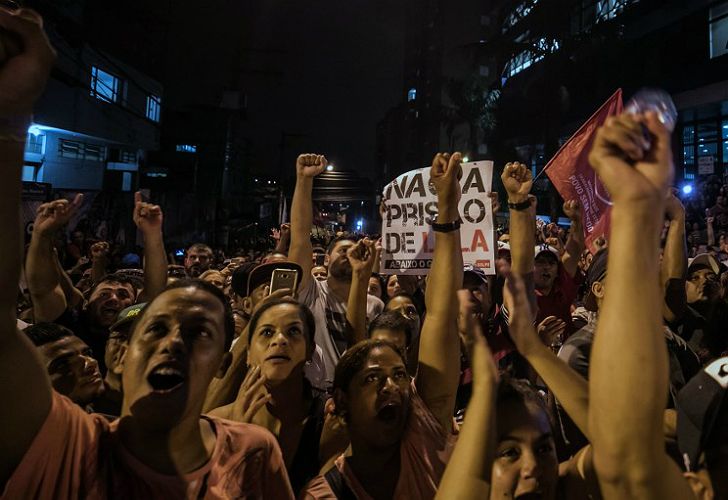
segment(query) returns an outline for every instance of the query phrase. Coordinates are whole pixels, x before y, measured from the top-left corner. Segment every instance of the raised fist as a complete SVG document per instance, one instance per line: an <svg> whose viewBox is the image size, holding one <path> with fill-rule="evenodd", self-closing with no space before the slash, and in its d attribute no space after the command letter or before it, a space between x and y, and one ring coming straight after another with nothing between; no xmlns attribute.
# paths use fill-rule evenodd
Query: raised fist
<svg viewBox="0 0 728 500"><path fill-rule="evenodd" d="M327 165L327 161L324 155L310 154L302 154L298 156L296 163L296 172L299 177L314 178L323 172Z"/></svg>
<svg viewBox="0 0 728 500"><path fill-rule="evenodd" d="M462 154L458 152L453 154L447 153L437 153L433 159L430 174L430 179L436 190L438 195L438 199L446 201L459 200L460 192L459 184L458 180L461 175L461 170Z"/></svg>
<svg viewBox="0 0 728 500"><path fill-rule="evenodd" d="M607 118L605 123L598 131L588 160L609 193L614 204L624 203L645 202L656 207L664 203L665 193L674 176L669 132L653 111L640 115L624 114ZM650 140L645 139L645 130L650 136Z"/></svg>
<svg viewBox="0 0 728 500"><path fill-rule="evenodd" d="M0 6L0 44L3 48L0 61L0 116L29 115L32 111L34 103L42 93L55 60L55 54L43 29L43 19L33 10L23 8L11 11ZM13 39L16 41L9 43L4 42Z"/></svg>
<svg viewBox="0 0 728 500"><path fill-rule="evenodd" d="M92 262L96 262L100 260L106 260L108 257L110 246L108 242L102 241L93 244L90 249L91 257Z"/></svg>
<svg viewBox="0 0 728 500"><path fill-rule="evenodd" d="M46 235L56 231L68 223L83 201L83 194L77 194L72 202L62 199L43 204L38 208L33 231L41 235Z"/></svg>
<svg viewBox="0 0 728 500"><path fill-rule="evenodd" d="M143 201L142 196L140 192L135 192L135 205L133 219L138 229L144 233L155 231L161 232L163 219L163 214L161 209L158 205L154 205Z"/></svg>
<svg viewBox="0 0 728 500"><path fill-rule="evenodd" d="M354 273L361 273L367 276L371 275L377 251L376 246L376 242L365 238L350 247L347 251L347 258Z"/></svg>
<svg viewBox="0 0 728 500"><path fill-rule="evenodd" d="M524 164L517 162L507 163L501 176L501 179L507 192L509 202L514 203L521 203L527 200L531 190L533 182L532 173Z"/></svg>
<svg viewBox="0 0 728 500"><path fill-rule="evenodd" d="M580 208L580 203L576 200L567 200L563 205L563 210L566 216L572 221L576 221L580 222L582 218L582 214Z"/></svg>

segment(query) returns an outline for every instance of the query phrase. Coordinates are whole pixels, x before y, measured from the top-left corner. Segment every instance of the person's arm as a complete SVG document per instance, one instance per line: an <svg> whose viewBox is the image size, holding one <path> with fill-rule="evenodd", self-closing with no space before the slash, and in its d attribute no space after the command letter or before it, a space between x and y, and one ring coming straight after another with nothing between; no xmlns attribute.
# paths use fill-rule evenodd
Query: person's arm
<svg viewBox="0 0 728 500"><path fill-rule="evenodd" d="M34 103L42 92L56 56L42 28L42 20L35 12L25 9L10 12L0 7L0 29L18 36L22 43L21 52L0 63L0 170L4 178L0 185L0 249L0 280L6 285L0 288L0 402L0 481L0 491L4 490L7 481L22 459L50 411L52 391L48 376L35 348L16 327L17 285L21 267L22 245L19 209L21 202L21 178L25 141ZM47 258L53 275L57 277L52 255Z"/></svg>
<svg viewBox="0 0 728 500"><path fill-rule="evenodd" d="M532 293L533 287L534 251L535 246L536 218L536 198L529 195L533 183L531 171L523 164L515 162L506 164L502 174L501 179L507 192L510 218L510 234L511 266L512 272L522 276L526 284L529 298L532 302L531 312L536 313L536 296ZM511 205L522 205L530 201L530 205L525 208L512 208ZM505 301L506 308L510 310L512 305Z"/></svg>
<svg viewBox="0 0 728 500"><path fill-rule="evenodd" d="M445 432L449 432L451 428L460 367L459 355L460 351L456 323L458 310L456 291L462 287L463 267L460 233L459 229L448 232L435 232L435 245L433 259L425 298L427 311L420 338L419 362L416 383L418 392L429 409L437 418ZM452 154L437 154L433 160L430 177L437 191L438 203L437 223L444 224L459 221L458 205L460 193L458 178L462 156L459 152Z"/></svg>
<svg viewBox="0 0 728 500"><path fill-rule="evenodd" d="M707 245L711 246L715 246L715 241L714 220L715 220L713 216L708 216L706 219L706 229Z"/></svg>
<svg viewBox="0 0 728 500"><path fill-rule="evenodd" d="M327 162L325 156L312 154L304 154L297 157L296 168L297 178L291 208L291 242L288 256L289 260L301 266L302 274L299 286L300 291L305 289L312 279L311 275L313 250L311 242L311 230L313 223L313 209L312 192L314 178L324 171Z"/></svg>
<svg viewBox="0 0 728 500"><path fill-rule="evenodd" d="M585 242L583 232L581 208L577 200L570 200L565 202L563 208L564 212L571 221L571 226L565 246L565 251L561 257L562 264L569 276L574 277L577 272L580 257L585 247Z"/></svg>
<svg viewBox="0 0 728 500"><path fill-rule="evenodd" d="M348 248L347 256L352 268L352 278L347 305L346 315L349 333L347 340L349 347L367 338L367 313L368 285L377 252L372 241L365 239Z"/></svg>
<svg viewBox="0 0 728 500"><path fill-rule="evenodd" d="M664 451L663 416L668 390L668 359L662 324L662 295L659 280L659 246L665 206L665 193L673 178L670 135L654 112L636 118L629 115L608 118L597 134L588 159L612 198L610 246L608 261L609 276L591 355L589 390L590 397L588 423L594 454L594 462L604 499L672 499L693 498L693 494L676 466ZM646 152L643 125L650 132L652 142ZM634 390L636 382L642 390Z"/></svg>
<svg viewBox="0 0 728 500"><path fill-rule="evenodd" d="M281 224L275 249L274 250L276 253L287 254L290 241L291 237L291 224L285 223Z"/></svg>
<svg viewBox="0 0 728 500"><path fill-rule="evenodd" d="M109 258L110 246L108 242L104 241L100 241L93 244L89 249L91 256L92 267L91 268L91 279L93 283L99 283L108 274Z"/></svg>
<svg viewBox="0 0 728 500"><path fill-rule="evenodd" d="M144 241L144 288L142 293L144 301L151 301L165 289L167 281L167 260L162 231L163 215L161 207L143 201L141 193L137 192L135 196L135 205L133 219L137 227L141 231Z"/></svg>
<svg viewBox="0 0 728 500"><path fill-rule="evenodd" d="M687 253L685 233L685 210L675 191L671 190L666 200L665 211L669 225L660 269L661 277L660 282L663 288L664 303L663 308L663 317L668 322L674 321L683 316L687 303L685 291L685 283L687 268Z"/></svg>
<svg viewBox="0 0 728 500"><path fill-rule="evenodd" d="M56 263L55 251L53 245L54 236L70 219L80 205L84 196L77 194L73 202L66 200L57 200L41 205L38 209L26 259L26 276L29 290L34 307L34 318L36 322L54 321L65 311L68 305L62 286Z"/></svg>
<svg viewBox="0 0 728 500"><path fill-rule="evenodd" d="M491 470L497 446L496 425L496 404L498 381L498 373L491 353L481 329L480 322L476 320L470 292L461 289L458 293L460 312L458 320L458 327L470 359L473 373L472 394L458 440L439 485L436 498L445 500L454 498L476 500L489 498Z"/></svg>
<svg viewBox="0 0 728 500"><path fill-rule="evenodd" d="M582 433L589 439L588 416L588 408L589 402L587 381L572 369L541 341L532 322L522 321L514 322L515 315L510 313L509 333L519 352L527 361L556 397ZM522 277L511 272L507 277L504 293L508 298L514 310L519 311L520 316L533 317L528 296L527 288Z"/></svg>
<svg viewBox="0 0 728 500"><path fill-rule="evenodd" d="M84 298L82 293L73 284L68 274L64 271L58 258L57 252L54 253L56 269L58 276L60 287L64 294L67 304L67 308L72 309L77 307L83 303Z"/></svg>

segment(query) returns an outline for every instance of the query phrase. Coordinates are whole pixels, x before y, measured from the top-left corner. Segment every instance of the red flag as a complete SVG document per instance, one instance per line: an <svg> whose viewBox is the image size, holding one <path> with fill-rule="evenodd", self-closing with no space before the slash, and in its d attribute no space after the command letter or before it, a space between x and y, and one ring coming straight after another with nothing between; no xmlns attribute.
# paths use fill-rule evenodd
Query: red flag
<svg viewBox="0 0 728 500"><path fill-rule="evenodd" d="M609 228L609 215L611 203L607 191L588 162L588 156L595 138L597 129L611 116L620 114L623 108L622 89L618 89L579 129L559 150L545 167L546 174L564 200L579 199L582 213L584 235L587 247L592 251L592 242L599 237L607 235Z"/></svg>

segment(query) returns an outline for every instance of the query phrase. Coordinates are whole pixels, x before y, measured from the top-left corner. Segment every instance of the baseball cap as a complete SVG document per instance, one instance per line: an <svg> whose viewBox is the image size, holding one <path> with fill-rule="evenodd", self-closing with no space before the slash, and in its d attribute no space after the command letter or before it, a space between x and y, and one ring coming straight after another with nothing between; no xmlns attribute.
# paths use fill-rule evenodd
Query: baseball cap
<svg viewBox="0 0 728 500"><path fill-rule="evenodd" d="M534 258L538 257L541 254L545 252L550 252L556 259L558 261L560 257L559 253L557 249L551 246L544 244L535 246Z"/></svg>
<svg viewBox="0 0 728 500"><path fill-rule="evenodd" d="M287 261L282 261L278 262L274 262L258 265L241 265L233 274L231 285L235 293L241 297L246 297L250 295L253 290L262 285L270 282L274 270L279 269L289 269L294 270L298 273L299 279L299 283L302 276L302 269L298 264Z"/></svg>
<svg viewBox="0 0 728 500"><path fill-rule="evenodd" d="M287 269L297 271L299 283L302 276L302 269L298 264L287 261L279 261L259 265L253 269L252 269L248 278L247 289L247 295L251 294L253 290L264 284L269 284L274 270L279 269Z"/></svg>
<svg viewBox="0 0 728 500"><path fill-rule="evenodd" d="M595 254L587 271L584 285L587 292L584 301L585 308L590 311L596 311L597 309L596 297L592 293L591 289L594 282L601 281L606 274L607 269L608 253L608 249L603 249Z"/></svg>
<svg viewBox="0 0 728 500"><path fill-rule="evenodd" d="M718 277L725 269L725 265L721 270L721 265L711 254L707 253L703 253L698 255L690 261L688 268L688 274L698 270L703 269L708 269L715 273Z"/></svg>
<svg viewBox="0 0 728 500"><path fill-rule="evenodd" d="M470 264L464 265L464 286L467 288L466 282L478 286L484 284L488 285L487 284L487 279L485 274L482 269L479 268Z"/></svg>
<svg viewBox="0 0 728 500"><path fill-rule="evenodd" d="M686 470L693 471L698 470L700 456L710 441L711 435L718 425L728 425L728 421L723 418L720 422L718 418L722 407L726 404L725 396L728 389L728 356L719 358L708 365L691 379L679 392L677 398L677 435L678 445L683 458Z"/></svg>
<svg viewBox="0 0 728 500"><path fill-rule="evenodd" d="M243 263L233 271L231 281L231 286L235 294L241 297L247 297L247 284L250 273L257 265L256 263L250 262Z"/></svg>
<svg viewBox="0 0 728 500"><path fill-rule="evenodd" d="M141 313L147 305L145 301L144 303L138 303L126 308L119 312L116 322L111 326L109 330L112 331L117 330L122 327L128 327Z"/></svg>

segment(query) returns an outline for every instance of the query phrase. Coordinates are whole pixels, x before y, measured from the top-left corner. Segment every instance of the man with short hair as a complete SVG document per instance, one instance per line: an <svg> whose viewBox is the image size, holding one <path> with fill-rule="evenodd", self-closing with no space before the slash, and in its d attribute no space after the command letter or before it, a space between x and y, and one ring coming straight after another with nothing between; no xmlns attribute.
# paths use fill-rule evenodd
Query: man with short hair
<svg viewBox="0 0 728 500"><path fill-rule="evenodd" d="M212 249L207 245L203 243L195 243L188 248L185 255L184 266L188 277L197 278L204 272L210 268L214 260L214 255Z"/></svg>
<svg viewBox="0 0 728 500"><path fill-rule="evenodd" d="M99 371L99 367L89 347L71 331L63 326L52 323L39 323L22 330L25 334L37 348L41 355L53 388L58 393L66 396L79 406L85 409L104 393L105 387Z"/></svg>
<svg viewBox="0 0 728 500"><path fill-rule="evenodd" d="M121 406L123 395L121 383L122 367L122 360L128 346L128 342L133 324L140 316L146 306L145 302L128 307L120 312L115 323L110 327L104 355L104 361L107 369L104 378L105 391L101 397L94 401L93 408L95 412L118 417L121 412Z"/></svg>
<svg viewBox="0 0 728 500"><path fill-rule="evenodd" d="M406 317L399 312L391 311L385 311L379 315L370 323L368 331L368 337L373 340L386 340L397 346L403 352L408 352L410 347L414 332L412 322Z"/></svg>
<svg viewBox="0 0 728 500"><path fill-rule="evenodd" d="M324 171L327 163L324 155L304 154L297 157L296 168L297 179L291 209L291 243L289 251L289 259L299 265L303 270L300 282L298 300L310 308L316 321L315 343L323 350L325 369L324 377L327 387L332 385L335 367L341 355L354 341L353 329L349 328L346 316L347 306L352 280L352 267L347 256L348 250L357 243L349 237L341 237L331 241L325 257L325 264L328 269L327 281L315 281L311 275L313 264L313 249L310 235L313 222L313 210L312 191L314 178ZM382 300L368 294L367 299L367 318L371 321L383 307Z"/></svg>

